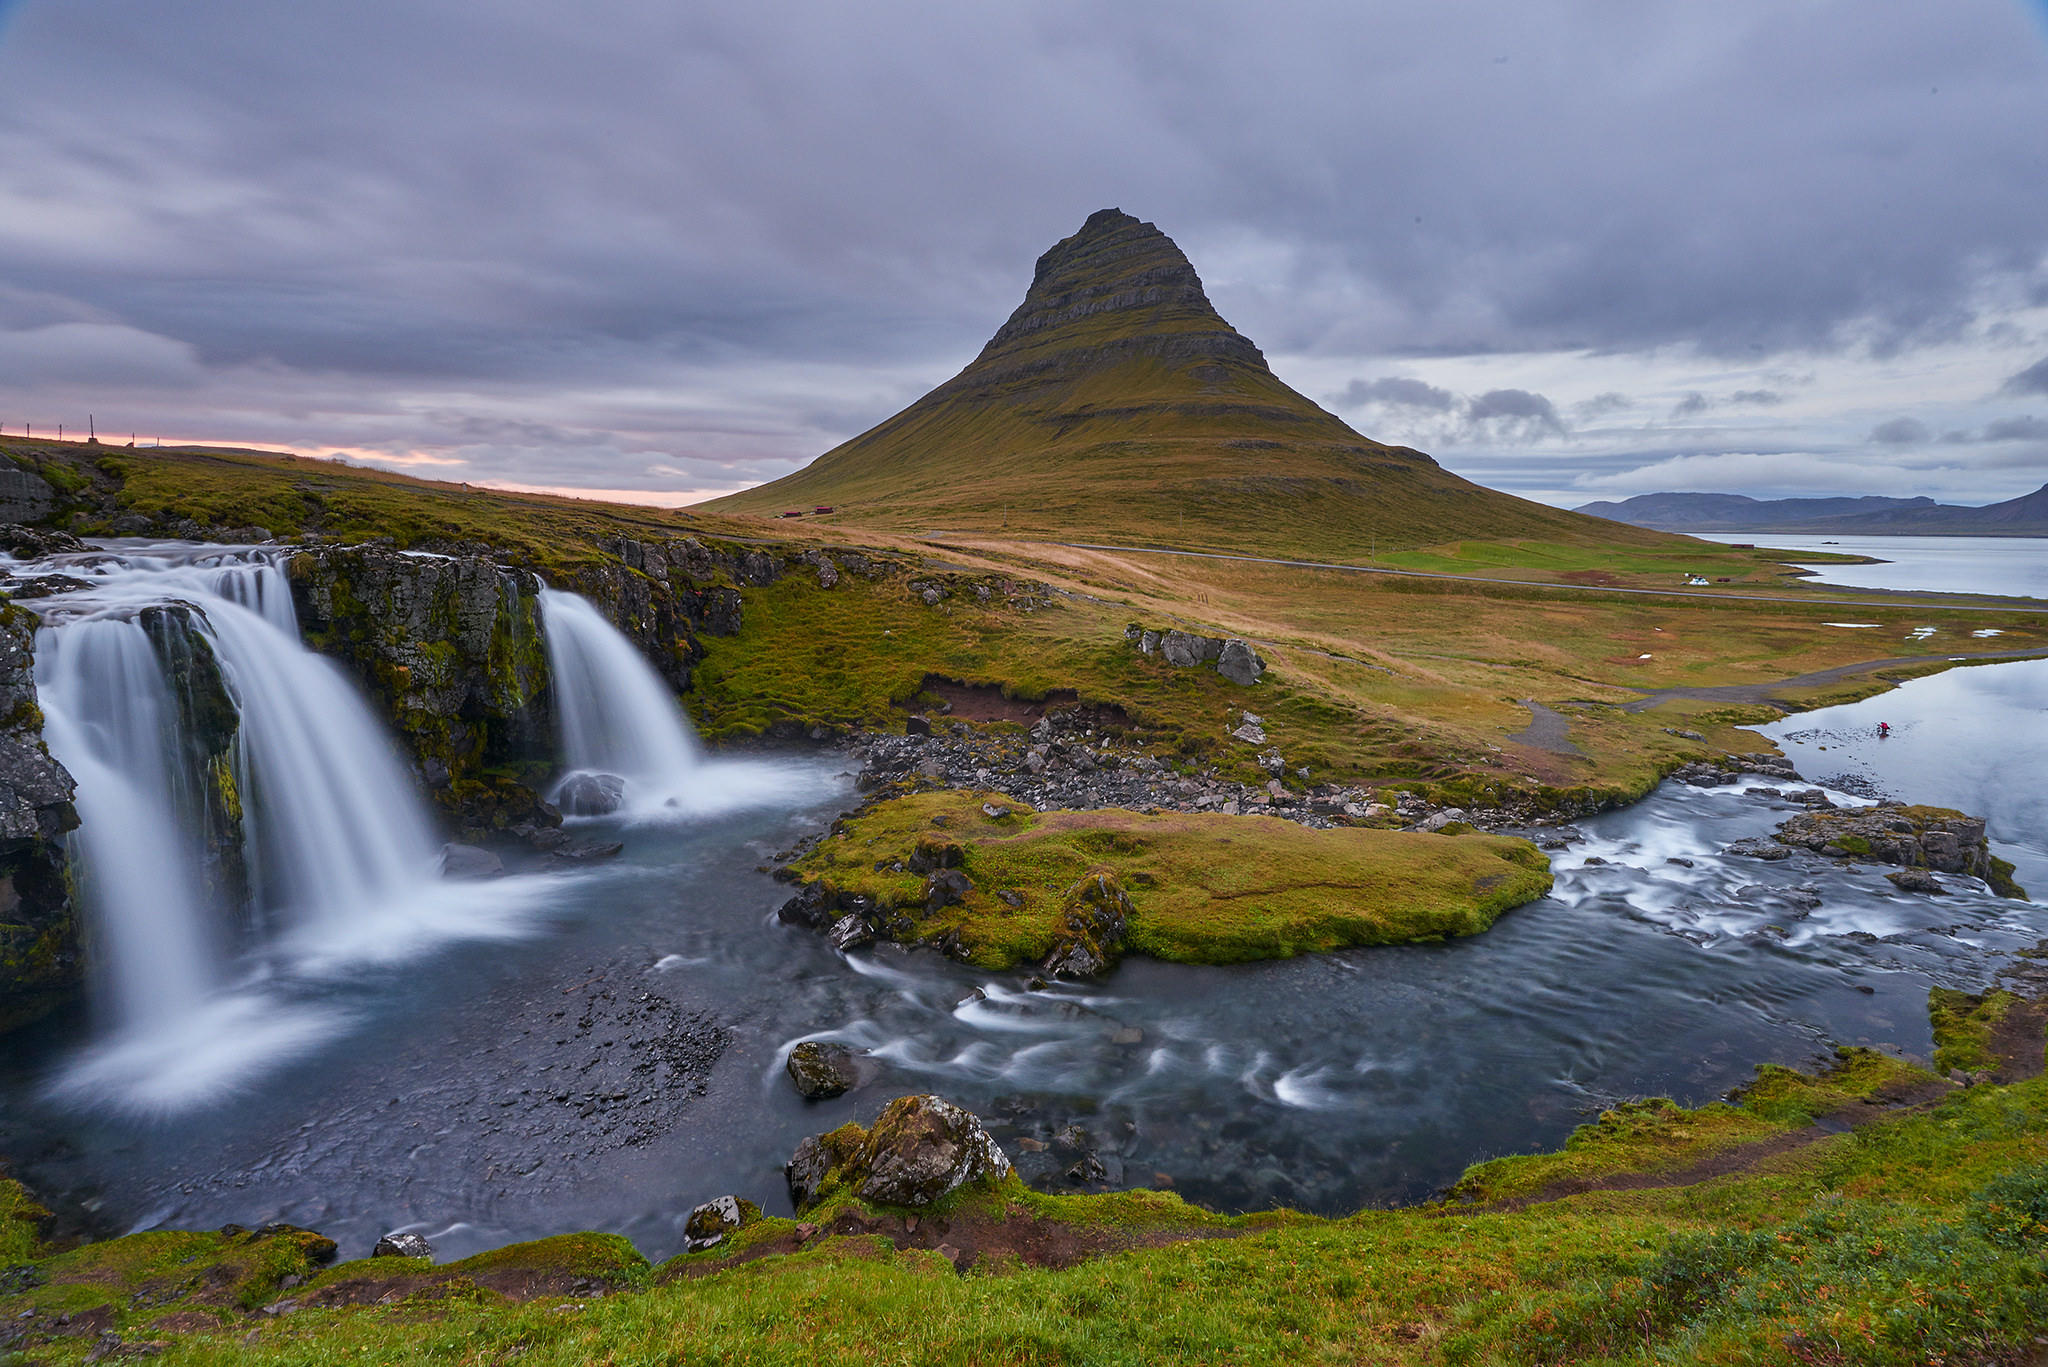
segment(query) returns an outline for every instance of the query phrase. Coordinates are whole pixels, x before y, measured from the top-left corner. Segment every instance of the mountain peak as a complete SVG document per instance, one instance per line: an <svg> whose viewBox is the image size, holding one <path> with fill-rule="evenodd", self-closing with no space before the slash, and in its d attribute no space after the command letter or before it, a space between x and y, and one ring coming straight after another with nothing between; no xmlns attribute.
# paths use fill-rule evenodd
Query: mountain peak
<svg viewBox="0 0 2048 1367"><path fill-rule="evenodd" d="M1119 344L1185 359L1226 359L1265 368L1263 355L1216 313L1192 264L1171 238L1154 226L1113 207L1092 213L1077 232L1055 244L1039 257L1024 301L984 347L976 365L1013 358L1047 360L1062 351ZM1163 345L1145 346L1145 338L1173 340Z"/></svg>
<svg viewBox="0 0 2048 1367"><path fill-rule="evenodd" d="M1026 538L1132 540L1241 552L1349 557L1458 539L1656 538L1482 489L1442 470L1423 453L1369 441L1275 376L1257 347L1216 313L1193 266L1173 240L1152 224L1109 207L1040 255L1023 301L967 367L896 414L779 480L710 503L721 511L790 515L821 508L845 523L899 531L981 531Z"/></svg>

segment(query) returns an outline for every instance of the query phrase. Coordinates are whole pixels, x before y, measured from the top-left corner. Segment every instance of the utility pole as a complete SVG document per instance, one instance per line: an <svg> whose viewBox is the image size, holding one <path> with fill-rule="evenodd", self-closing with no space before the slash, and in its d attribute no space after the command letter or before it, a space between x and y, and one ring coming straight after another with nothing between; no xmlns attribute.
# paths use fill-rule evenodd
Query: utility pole
<svg viewBox="0 0 2048 1367"><path fill-rule="evenodd" d="M94 416L89 412L89 441L96 443L96 429Z"/></svg>

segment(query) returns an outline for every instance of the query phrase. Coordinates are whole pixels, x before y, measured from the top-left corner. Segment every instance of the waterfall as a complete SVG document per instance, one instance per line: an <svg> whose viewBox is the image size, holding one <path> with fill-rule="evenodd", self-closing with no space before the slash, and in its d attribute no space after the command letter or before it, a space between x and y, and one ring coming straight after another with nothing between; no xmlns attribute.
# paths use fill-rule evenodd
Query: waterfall
<svg viewBox="0 0 2048 1367"><path fill-rule="evenodd" d="M49 749L75 776L81 824L70 840L113 1032L86 1050L53 1086L53 1094L117 1109L158 1111L198 1104L332 1037L345 1021L317 987L312 1001L290 999L291 974L331 976L338 965L399 957L446 938L513 936L539 900L531 878L456 885L438 878L434 828L393 745L339 668L304 647L276 551L160 546L54 557L30 572L57 570L88 585L38 600L36 681ZM170 678L181 632L210 659L233 711L232 785L257 936L238 946L230 932L244 911L205 893L198 871L204 838L194 795L227 788L219 774L197 773Z"/></svg>
<svg viewBox="0 0 2048 1367"><path fill-rule="evenodd" d="M206 633L240 709L236 774L241 789L252 883L258 907L322 938L353 938L353 920L412 899L433 873L436 848L429 819L404 769L367 708L334 664L312 653L268 618L231 600L207 605Z"/></svg>
<svg viewBox="0 0 2048 1367"><path fill-rule="evenodd" d="M556 708L561 729L564 764L569 772L564 788L579 775L614 775L624 780L622 806L633 812L686 805L701 766L698 745L688 722L672 693L634 646L588 600L572 593L544 588L540 596Z"/></svg>
<svg viewBox="0 0 2048 1367"><path fill-rule="evenodd" d="M565 775L553 793L567 815L602 815L612 811L637 822L716 816L740 810L815 799L825 787L814 759L797 757L705 758L689 722L671 690L633 644L589 600L568 592L543 588L540 597L555 705L560 724Z"/></svg>
<svg viewBox="0 0 2048 1367"><path fill-rule="evenodd" d="M159 1027L189 1012L216 985L217 934L203 907L189 838L181 823L171 765L179 725L149 635L134 621L107 617L37 633L36 682L49 750L75 776L81 825L74 839L83 869L78 889L100 931L102 976L116 1023L131 1030Z"/></svg>

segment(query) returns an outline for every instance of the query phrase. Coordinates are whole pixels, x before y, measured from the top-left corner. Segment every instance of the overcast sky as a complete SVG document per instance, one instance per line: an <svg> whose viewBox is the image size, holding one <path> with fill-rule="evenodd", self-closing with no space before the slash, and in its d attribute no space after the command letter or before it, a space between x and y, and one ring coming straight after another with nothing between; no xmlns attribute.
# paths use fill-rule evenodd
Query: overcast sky
<svg viewBox="0 0 2048 1367"><path fill-rule="evenodd" d="M2048 482L2048 0L1725 0L1712 4L1459 2L1005 4L470 0L0 0L0 427L99 431L335 452L436 477L687 501L780 475L884 417L963 366L1021 298L1037 254L1107 205L1155 222L1187 250L1223 315L1264 348L1279 375L1371 436L1420 446L1468 477L1562 505L1664 489L1916 495L1988 503Z"/></svg>

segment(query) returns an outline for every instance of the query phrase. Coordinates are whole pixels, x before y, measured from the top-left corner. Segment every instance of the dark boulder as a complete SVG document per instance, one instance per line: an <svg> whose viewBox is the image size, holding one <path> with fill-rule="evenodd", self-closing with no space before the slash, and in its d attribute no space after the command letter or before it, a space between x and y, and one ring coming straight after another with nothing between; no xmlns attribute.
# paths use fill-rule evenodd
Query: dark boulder
<svg viewBox="0 0 2048 1367"><path fill-rule="evenodd" d="M934 873L928 879L923 889L926 914L933 914L946 907L963 903L975 886L965 873L956 868L947 868Z"/></svg>
<svg viewBox="0 0 2048 1367"><path fill-rule="evenodd" d="M1925 869L1909 868L1888 873L1884 876L1902 891L1930 895L1942 895L1946 892L1934 874Z"/></svg>
<svg viewBox="0 0 2048 1367"><path fill-rule="evenodd" d="M871 943L875 937L874 929L860 915L848 914L833 923L828 934L828 939L835 949L845 952Z"/></svg>
<svg viewBox="0 0 2048 1367"><path fill-rule="evenodd" d="M1726 854L1756 858L1774 862L1790 858L1794 851L1790 847L1771 839L1758 837L1734 841L1723 849Z"/></svg>
<svg viewBox="0 0 2048 1367"><path fill-rule="evenodd" d="M860 1076L854 1053L843 1045L813 1041L807 1041L794 1046L786 1061L786 1071L797 1091L808 1100L827 1099L841 1095L858 1085Z"/></svg>
<svg viewBox="0 0 2048 1367"><path fill-rule="evenodd" d="M836 908L833 901L820 884L812 883L801 888L778 909L778 919L784 923L814 929L821 929L835 920Z"/></svg>
<svg viewBox="0 0 2048 1367"><path fill-rule="evenodd" d="M616 811L623 804L625 784L623 777L608 773L580 771L567 776L555 793L554 802L564 815L586 817L607 815Z"/></svg>
<svg viewBox="0 0 2048 1367"><path fill-rule="evenodd" d="M1984 821L1952 809L1884 804L1876 806L1801 813L1785 821L1776 832L1778 841L1832 857L1984 879L2001 896L2025 898L2024 890L2011 880L2012 866L1990 854Z"/></svg>

